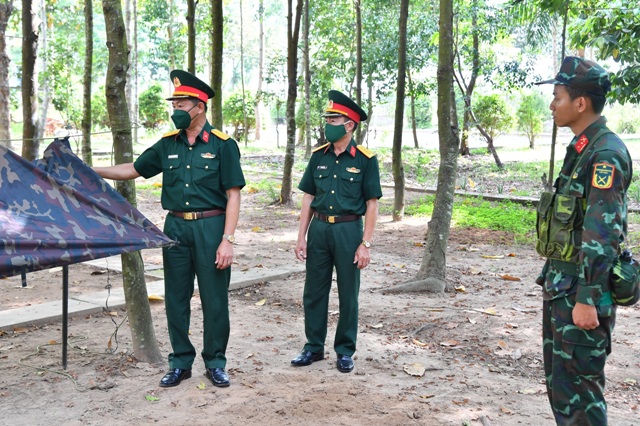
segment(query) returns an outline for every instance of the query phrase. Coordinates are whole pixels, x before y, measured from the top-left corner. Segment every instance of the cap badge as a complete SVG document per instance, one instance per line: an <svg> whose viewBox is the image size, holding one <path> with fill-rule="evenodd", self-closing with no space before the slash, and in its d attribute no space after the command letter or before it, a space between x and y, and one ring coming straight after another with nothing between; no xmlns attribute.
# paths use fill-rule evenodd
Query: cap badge
<svg viewBox="0 0 640 426"><path fill-rule="evenodd" d="M173 81L174 87L178 87L182 85L178 77L174 77Z"/></svg>
<svg viewBox="0 0 640 426"><path fill-rule="evenodd" d="M332 101L334 100L330 100L328 105L327 109L333 109L334 102Z"/></svg>

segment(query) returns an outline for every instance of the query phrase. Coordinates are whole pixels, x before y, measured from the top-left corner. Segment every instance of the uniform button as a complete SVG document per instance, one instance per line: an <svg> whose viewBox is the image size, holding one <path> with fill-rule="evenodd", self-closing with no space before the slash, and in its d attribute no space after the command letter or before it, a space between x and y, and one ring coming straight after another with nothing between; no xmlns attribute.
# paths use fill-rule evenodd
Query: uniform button
<svg viewBox="0 0 640 426"><path fill-rule="evenodd" d="M190 165L187 165L187 169L190 169Z"/></svg>
<svg viewBox="0 0 640 426"><path fill-rule="evenodd" d="M336 160L336 164L339 164L339 160Z"/></svg>
<svg viewBox="0 0 640 426"><path fill-rule="evenodd" d="M188 182L187 184L185 184L186 187L190 187L189 186Z"/></svg>
<svg viewBox="0 0 640 426"><path fill-rule="evenodd" d="M322 178L322 174L321 175L320 173L319 178Z"/></svg>
<svg viewBox="0 0 640 426"><path fill-rule="evenodd" d="M174 166L170 166L170 169L174 168L172 167Z"/></svg>
<svg viewBox="0 0 640 426"><path fill-rule="evenodd" d="M350 181L353 181L353 178L350 178Z"/></svg>
<svg viewBox="0 0 640 426"><path fill-rule="evenodd" d="M205 169L208 169L208 165L207 166L206 164Z"/></svg>
<svg viewBox="0 0 640 426"><path fill-rule="evenodd" d="M328 207L330 208L331 211L333 208L333 206Z"/></svg>
<svg viewBox="0 0 640 426"><path fill-rule="evenodd" d="M189 205L189 202L184 203L187 205Z"/></svg>
<svg viewBox="0 0 640 426"><path fill-rule="evenodd" d="M191 147L189 147L189 149L191 152L193 148Z"/></svg>
<svg viewBox="0 0 640 426"><path fill-rule="evenodd" d="M332 176L335 178L333 179L337 178L337 175Z"/></svg>
<svg viewBox="0 0 640 426"><path fill-rule="evenodd" d="M333 194L336 192L333 190L331 190L331 193Z"/></svg>

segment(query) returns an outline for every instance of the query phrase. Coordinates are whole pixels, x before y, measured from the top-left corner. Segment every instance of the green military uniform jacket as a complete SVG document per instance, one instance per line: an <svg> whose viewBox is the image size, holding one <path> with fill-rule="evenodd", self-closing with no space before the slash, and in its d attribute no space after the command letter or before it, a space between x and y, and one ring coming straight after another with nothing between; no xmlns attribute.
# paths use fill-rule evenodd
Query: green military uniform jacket
<svg viewBox="0 0 640 426"><path fill-rule="evenodd" d="M207 121L196 139L196 144L189 146L185 131L176 130L166 134L155 144L143 152L135 162L134 167L141 176L148 178L163 172L163 182L161 201L164 210L181 211L202 211L218 208L225 209L227 202L226 190L235 187L244 187L245 181L240 164L240 152L236 142L227 135L213 128Z"/></svg>
<svg viewBox="0 0 640 426"><path fill-rule="evenodd" d="M632 162L626 147L619 137L606 129L606 119L603 117L590 125L582 134L576 136L569 145L561 171L554 185L556 189L561 188L571 179L567 195L583 198L586 207L577 275L568 274L554 267L552 262L547 262L538 281L544 284L544 298L550 300L576 293L576 302L590 305L611 304L605 297L610 290L610 269L627 232L627 191L632 178ZM589 138L594 136L602 129L609 131L597 139L586 152L588 159L570 176L576 161L589 142Z"/></svg>
<svg viewBox="0 0 640 426"><path fill-rule="evenodd" d="M319 213L327 215L344 215L351 214L364 215L366 208L366 201L372 199L379 199L382 195L379 173L379 165L374 153L352 141L338 157L334 155L334 148L332 144L326 144L314 150L298 188L302 191L315 197L310 207Z"/></svg>

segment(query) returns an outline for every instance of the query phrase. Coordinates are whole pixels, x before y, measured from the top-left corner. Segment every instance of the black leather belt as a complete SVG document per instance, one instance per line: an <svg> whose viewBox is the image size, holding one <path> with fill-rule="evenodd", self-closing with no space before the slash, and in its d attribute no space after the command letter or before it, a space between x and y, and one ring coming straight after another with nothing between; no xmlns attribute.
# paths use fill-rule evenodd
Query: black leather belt
<svg viewBox="0 0 640 426"><path fill-rule="evenodd" d="M344 215L334 216L321 214L317 212L313 212L313 216L322 222L331 223L349 222L359 220L363 216L352 214L348 215Z"/></svg>
<svg viewBox="0 0 640 426"><path fill-rule="evenodd" d="M225 213L225 209L216 209L212 210L193 212L186 212L168 211L171 215L181 218L185 220L196 220L198 219L212 217L221 215Z"/></svg>

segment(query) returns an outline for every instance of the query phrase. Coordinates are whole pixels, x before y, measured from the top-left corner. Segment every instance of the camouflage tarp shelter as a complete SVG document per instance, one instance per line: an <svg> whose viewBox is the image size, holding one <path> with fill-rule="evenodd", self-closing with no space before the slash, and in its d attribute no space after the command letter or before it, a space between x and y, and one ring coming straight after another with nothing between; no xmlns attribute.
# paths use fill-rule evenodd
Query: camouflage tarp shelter
<svg viewBox="0 0 640 426"><path fill-rule="evenodd" d="M58 139L49 145L41 159L32 163L0 145L0 278L58 266L65 267L63 277L67 277L66 267L71 264L147 248L156 248L173 242L73 153L68 144L68 139ZM67 300L67 283L63 282L63 311ZM63 323L63 338L66 338L66 328ZM66 312L63 312L63 322L66 323Z"/></svg>

